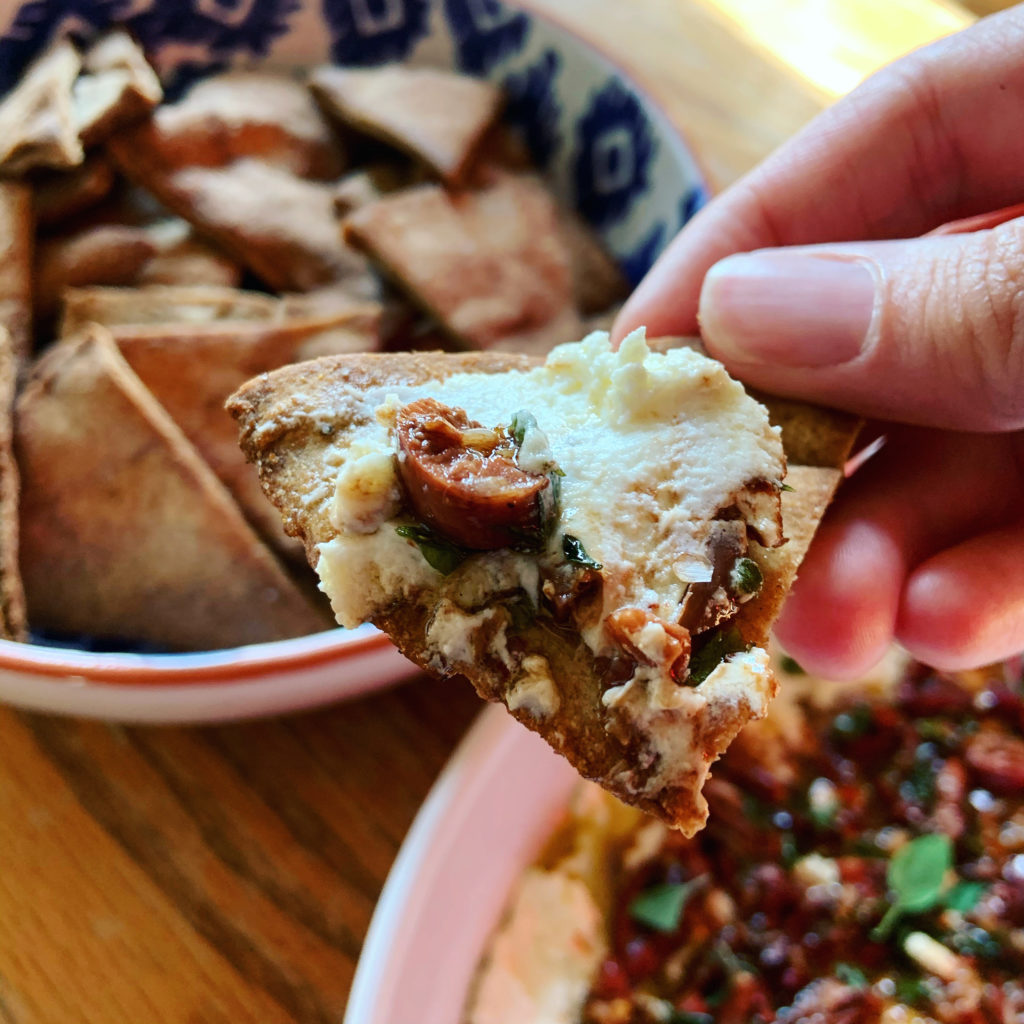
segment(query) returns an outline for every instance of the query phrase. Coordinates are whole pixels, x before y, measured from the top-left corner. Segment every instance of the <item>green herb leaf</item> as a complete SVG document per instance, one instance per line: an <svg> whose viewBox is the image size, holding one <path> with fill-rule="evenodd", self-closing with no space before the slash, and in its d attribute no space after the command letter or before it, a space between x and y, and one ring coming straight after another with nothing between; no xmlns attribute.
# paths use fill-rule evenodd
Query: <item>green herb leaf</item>
<svg viewBox="0 0 1024 1024"><path fill-rule="evenodd" d="M781 485L781 491L786 492L794 492L797 490L789 484L783 483Z"/></svg>
<svg viewBox="0 0 1024 1024"><path fill-rule="evenodd" d="M977 881L961 881L956 884L946 893L943 901L946 907L965 915L975 908L988 888L987 884Z"/></svg>
<svg viewBox="0 0 1024 1024"><path fill-rule="evenodd" d="M708 639L691 655L687 683L696 686L703 682L719 664L730 655L746 649L746 645L738 629L734 625L707 633Z"/></svg>
<svg viewBox="0 0 1024 1024"><path fill-rule="evenodd" d="M602 563L598 563L588 555L579 539L569 534L564 534L562 540L562 549L565 559L569 562L588 568L599 570L603 568Z"/></svg>
<svg viewBox="0 0 1024 1024"><path fill-rule="evenodd" d="M837 979L847 986L857 989L864 989L868 987L868 980L864 972L857 966L844 962L837 962L834 968L834 973Z"/></svg>
<svg viewBox="0 0 1024 1024"><path fill-rule="evenodd" d="M450 575L469 555L468 551L436 535L425 526L417 524L396 526L398 535L414 542L429 565L443 575Z"/></svg>
<svg viewBox="0 0 1024 1024"><path fill-rule="evenodd" d="M806 671L802 667L796 660L786 654L780 660L780 666L783 671L790 675L805 675Z"/></svg>
<svg viewBox="0 0 1024 1024"><path fill-rule="evenodd" d="M872 932L872 938L878 940L886 938L899 918L908 913L919 913L934 908L940 901L946 875L953 865L953 846L948 836L940 834L930 834L917 837L899 849L890 861L887 870L887 883L895 898L880 923Z"/></svg>
<svg viewBox="0 0 1024 1024"><path fill-rule="evenodd" d="M922 1003L928 995L928 989L921 978L899 977L895 979L897 997L902 1004L913 1005Z"/></svg>
<svg viewBox="0 0 1024 1024"><path fill-rule="evenodd" d="M684 883L668 883L656 885L640 893L629 906L629 914L635 921L661 933L672 933L677 929L688 901L697 887L703 883L706 876L701 875Z"/></svg>
<svg viewBox="0 0 1024 1024"><path fill-rule="evenodd" d="M759 566L752 558L741 558L735 564L730 575L730 586L734 592L743 595L754 595L760 590L763 584L763 576Z"/></svg>
<svg viewBox="0 0 1024 1024"><path fill-rule="evenodd" d="M510 435L516 443L517 448L521 448L527 431L537 428L537 422L535 417L529 412L525 410L519 410L512 415L509 430Z"/></svg>

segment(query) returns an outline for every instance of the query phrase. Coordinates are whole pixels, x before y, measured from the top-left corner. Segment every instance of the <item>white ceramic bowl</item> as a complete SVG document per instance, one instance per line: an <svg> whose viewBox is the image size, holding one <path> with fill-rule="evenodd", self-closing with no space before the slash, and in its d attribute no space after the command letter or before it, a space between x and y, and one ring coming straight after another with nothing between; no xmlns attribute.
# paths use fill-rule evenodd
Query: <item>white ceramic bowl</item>
<svg viewBox="0 0 1024 1024"><path fill-rule="evenodd" d="M360 958L343 1024L458 1024L474 972L517 879L540 850L566 808L571 790L580 779L570 765L498 706L487 707L457 749L423 805L391 871L375 911Z"/></svg>
<svg viewBox="0 0 1024 1024"><path fill-rule="evenodd" d="M0 1L0 93L13 84L24 67L56 33L70 32L84 39L113 24L126 24L144 45L173 96L197 77L233 66L308 67L328 61L350 65L372 65L395 61L450 67L500 83L510 97L506 118L522 129L540 167L562 201L576 207L598 231L633 283L640 279L665 244L706 199L706 188L693 156L665 117L614 64L569 31L532 13L492 0L219 0L32 0L23 4ZM306 638L200 655L98 654L0 642L0 700L28 708L129 721L205 721L283 712L353 695L407 675L412 669L373 631L335 631Z"/></svg>

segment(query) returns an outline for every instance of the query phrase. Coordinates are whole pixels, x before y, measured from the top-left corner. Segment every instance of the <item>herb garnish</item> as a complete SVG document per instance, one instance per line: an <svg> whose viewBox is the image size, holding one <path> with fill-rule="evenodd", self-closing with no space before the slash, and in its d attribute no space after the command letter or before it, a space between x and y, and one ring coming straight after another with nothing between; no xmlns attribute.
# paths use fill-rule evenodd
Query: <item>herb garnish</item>
<svg viewBox="0 0 1024 1024"><path fill-rule="evenodd" d="M781 491L786 492L795 492L797 489L788 484L782 483L780 486Z"/></svg>
<svg viewBox="0 0 1024 1024"><path fill-rule="evenodd" d="M783 655L780 660L780 666L783 671L790 675L805 675L806 671L795 659L787 655Z"/></svg>
<svg viewBox="0 0 1024 1024"><path fill-rule="evenodd" d="M864 989L868 987L868 980L864 972L858 967L846 962L839 962L835 964L834 973L837 979L849 987L856 989Z"/></svg>
<svg viewBox="0 0 1024 1024"><path fill-rule="evenodd" d="M732 654L745 650L747 646L737 627L732 626L711 632L702 646L690 656L688 684L695 686L703 682L719 664Z"/></svg>
<svg viewBox="0 0 1024 1024"><path fill-rule="evenodd" d="M962 914L966 914L973 910L989 887L985 883L978 881L968 881L964 880L957 883L947 892L943 901L946 907Z"/></svg>
<svg viewBox="0 0 1024 1024"><path fill-rule="evenodd" d="M599 570L603 568L603 564L596 561L589 556L578 538L569 534L564 534L562 540L562 552L567 561L589 569Z"/></svg>
<svg viewBox="0 0 1024 1024"><path fill-rule="evenodd" d="M705 880L706 876L702 875L683 883L667 883L655 885L640 893L629 905L629 913L632 919L656 931L667 934L675 931L679 926L685 908L692 894Z"/></svg>
<svg viewBox="0 0 1024 1024"><path fill-rule="evenodd" d="M516 443L517 448L522 448L527 430L537 429L537 422L535 417L529 412L525 410L519 410L512 415L509 427L509 434Z"/></svg>
<svg viewBox="0 0 1024 1024"><path fill-rule="evenodd" d="M738 560L735 564L730 574L730 586L735 593L747 596L753 596L758 592L763 584L763 576L759 566L754 560L746 557Z"/></svg>
<svg viewBox="0 0 1024 1024"><path fill-rule="evenodd" d="M423 524L406 524L395 527L397 535L414 542L429 565L443 575L449 575L469 556L470 552L440 537Z"/></svg>
<svg viewBox="0 0 1024 1024"><path fill-rule="evenodd" d="M953 846L948 836L941 834L926 834L912 840L898 850L890 860L887 870L887 885L895 896L879 925L870 934L875 941L887 938L896 922L905 914L920 913L934 908L941 902L946 876L953 865Z"/></svg>

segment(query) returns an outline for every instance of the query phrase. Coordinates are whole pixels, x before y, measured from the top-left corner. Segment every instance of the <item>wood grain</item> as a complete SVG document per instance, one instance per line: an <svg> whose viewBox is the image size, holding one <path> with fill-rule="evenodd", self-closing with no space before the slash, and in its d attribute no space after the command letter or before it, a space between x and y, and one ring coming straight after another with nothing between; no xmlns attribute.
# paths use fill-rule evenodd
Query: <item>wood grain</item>
<svg viewBox="0 0 1024 1024"><path fill-rule="evenodd" d="M264 722L201 728L127 728L0 710L0 1024L323 1024L340 1021L360 948L380 888L414 814L454 745L480 707L467 687L419 680L390 692L323 710ZM730 183L817 112L825 101L804 80L740 37L736 27L703 0L529 0L529 4L586 35L638 77L695 145L715 187Z"/></svg>

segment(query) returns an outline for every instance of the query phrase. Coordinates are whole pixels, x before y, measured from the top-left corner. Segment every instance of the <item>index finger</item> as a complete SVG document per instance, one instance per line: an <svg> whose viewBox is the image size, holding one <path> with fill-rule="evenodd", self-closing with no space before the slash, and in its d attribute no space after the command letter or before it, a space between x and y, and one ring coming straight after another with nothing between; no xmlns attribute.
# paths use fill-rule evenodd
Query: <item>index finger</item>
<svg viewBox="0 0 1024 1024"><path fill-rule="evenodd" d="M697 329L697 308L703 276L714 263L729 255L761 248L829 242L914 237L949 221L1020 201L1024 195L1024 134L1014 130L1024 93L1024 6L1017 6L901 59L872 77L818 117L750 173L710 203L671 244L625 306L615 325L616 338L643 324L651 335L690 334Z"/></svg>

